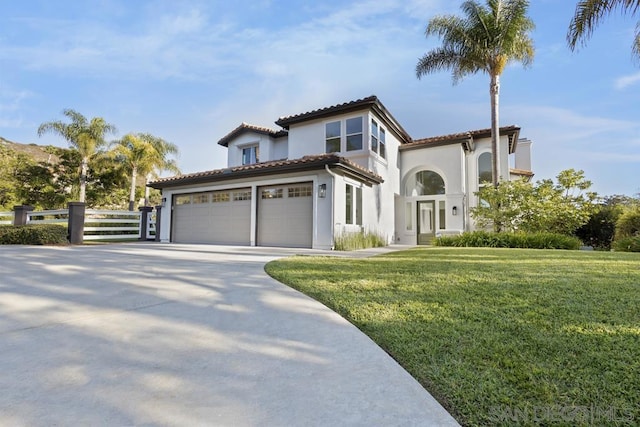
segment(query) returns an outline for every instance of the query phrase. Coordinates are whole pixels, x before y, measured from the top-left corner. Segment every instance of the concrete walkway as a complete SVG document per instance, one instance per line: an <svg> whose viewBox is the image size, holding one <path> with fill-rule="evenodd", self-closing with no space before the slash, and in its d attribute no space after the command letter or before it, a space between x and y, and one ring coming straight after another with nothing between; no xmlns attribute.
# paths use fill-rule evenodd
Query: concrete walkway
<svg viewBox="0 0 640 427"><path fill-rule="evenodd" d="M259 248L137 243L78 247L38 247L0 246L0 425L23 426L79 425L138 426L446 426L458 424L409 374L357 329L324 306L268 277L262 268L267 261L294 253L314 254L318 251Z"/></svg>

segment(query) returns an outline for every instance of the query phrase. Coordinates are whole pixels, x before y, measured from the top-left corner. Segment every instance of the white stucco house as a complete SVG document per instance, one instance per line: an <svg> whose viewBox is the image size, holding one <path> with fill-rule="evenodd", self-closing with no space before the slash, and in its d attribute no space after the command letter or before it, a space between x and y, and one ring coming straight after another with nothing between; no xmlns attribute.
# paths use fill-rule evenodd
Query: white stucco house
<svg viewBox="0 0 640 427"><path fill-rule="evenodd" d="M160 215L160 240L166 242L201 243L298 247L332 249L336 234L366 230L383 235L389 243L412 244L428 244L436 235L458 233L475 228L468 209L478 203L475 193L484 182L491 180L490 129L419 139L412 139L376 96L370 97L281 118L275 122L279 129L272 129L243 123L218 141L228 152L228 168L157 179L149 185L162 191L163 205ZM510 171L503 179L531 176L531 141L519 138L520 128L516 126L501 127L499 160L502 171Z"/></svg>

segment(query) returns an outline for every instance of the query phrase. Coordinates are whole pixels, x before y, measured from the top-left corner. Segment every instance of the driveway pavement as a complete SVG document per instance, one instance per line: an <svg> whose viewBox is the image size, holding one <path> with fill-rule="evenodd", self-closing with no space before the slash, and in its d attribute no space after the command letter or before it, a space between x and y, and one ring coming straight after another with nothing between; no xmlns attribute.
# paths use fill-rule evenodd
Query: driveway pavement
<svg viewBox="0 0 640 427"><path fill-rule="evenodd" d="M136 243L77 247L0 247L0 425L23 426L82 425L143 426L427 426L458 425L452 417L409 375L384 352L357 329L324 306L268 277L262 268L267 261L293 253L315 253L309 250Z"/></svg>

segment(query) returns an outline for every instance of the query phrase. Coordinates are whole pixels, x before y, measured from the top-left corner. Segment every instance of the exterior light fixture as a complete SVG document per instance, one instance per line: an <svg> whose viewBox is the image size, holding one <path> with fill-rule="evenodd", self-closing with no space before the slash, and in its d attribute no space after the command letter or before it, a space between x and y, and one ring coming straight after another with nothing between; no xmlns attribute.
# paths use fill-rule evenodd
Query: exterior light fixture
<svg viewBox="0 0 640 427"><path fill-rule="evenodd" d="M327 187L325 183L318 185L318 197L321 198L325 198L326 196L326 191Z"/></svg>
<svg viewBox="0 0 640 427"><path fill-rule="evenodd" d="M457 215L457 210L458 212L457 206L453 206L452 209L452 215L455 216Z"/></svg>
<svg viewBox="0 0 640 427"><path fill-rule="evenodd" d="M166 205L166 201L167 201L166 197L163 197L161 200L161 207L165 207Z"/></svg>

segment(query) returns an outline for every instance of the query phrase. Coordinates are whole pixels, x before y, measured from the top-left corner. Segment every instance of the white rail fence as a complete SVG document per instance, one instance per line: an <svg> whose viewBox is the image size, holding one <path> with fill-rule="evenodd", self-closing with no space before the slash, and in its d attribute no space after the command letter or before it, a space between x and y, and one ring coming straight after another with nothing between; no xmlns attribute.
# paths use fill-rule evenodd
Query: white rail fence
<svg viewBox="0 0 640 427"><path fill-rule="evenodd" d="M85 209L83 240L90 241L129 240L154 240L156 233L156 211L146 212L146 215L139 211L101 210ZM69 221L69 209L62 209L58 210L48 210L27 212L26 224L56 224L67 225ZM14 221L14 212L0 212L0 225L12 225ZM142 220L146 218L146 227L142 226ZM144 229L146 231L145 236L140 236Z"/></svg>
<svg viewBox="0 0 640 427"><path fill-rule="evenodd" d="M13 212L0 212L0 225L11 225L13 224L14 214Z"/></svg>

